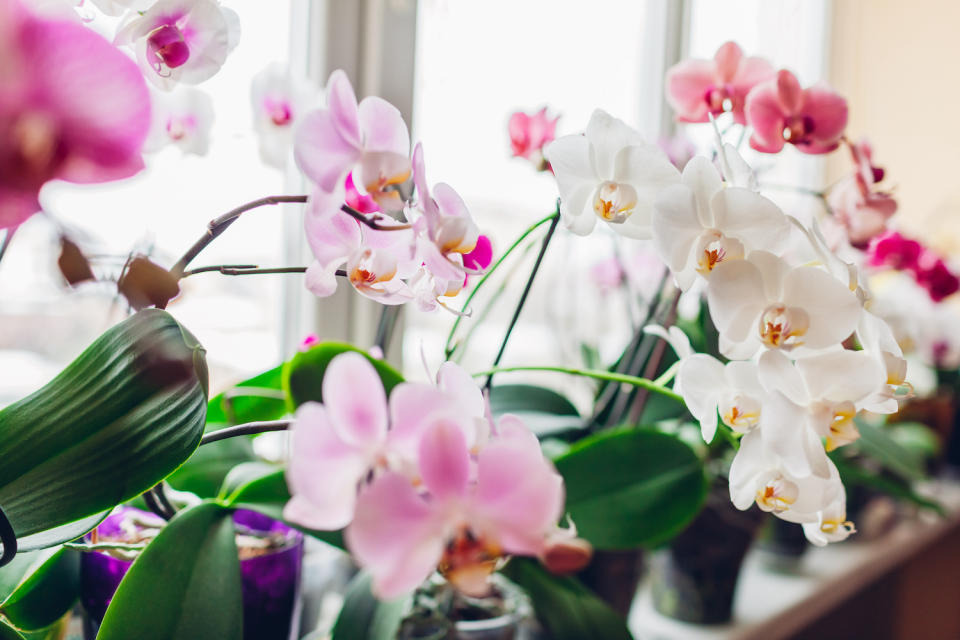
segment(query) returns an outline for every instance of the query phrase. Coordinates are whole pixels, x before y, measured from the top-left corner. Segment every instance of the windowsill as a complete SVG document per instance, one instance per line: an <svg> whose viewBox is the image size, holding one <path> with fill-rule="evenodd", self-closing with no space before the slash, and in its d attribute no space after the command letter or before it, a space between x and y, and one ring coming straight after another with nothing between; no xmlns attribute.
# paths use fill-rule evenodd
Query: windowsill
<svg viewBox="0 0 960 640"><path fill-rule="evenodd" d="M629 618L629 627L637 640L713 640L717 639L766 640L789 637L829 613L848 598L909 561L951 532L960 527L960 482L937 482L923 493L940 500L950 515L944 519L926 515L902 520L890 532L875 540L847 542L822 548L809 548L792 573L778 573L771 569L762 551L751 550L745 561L734 602L734 622L724 625L702 626L685 623L665 617L654 610L648 581L642 584Z"/></svg>

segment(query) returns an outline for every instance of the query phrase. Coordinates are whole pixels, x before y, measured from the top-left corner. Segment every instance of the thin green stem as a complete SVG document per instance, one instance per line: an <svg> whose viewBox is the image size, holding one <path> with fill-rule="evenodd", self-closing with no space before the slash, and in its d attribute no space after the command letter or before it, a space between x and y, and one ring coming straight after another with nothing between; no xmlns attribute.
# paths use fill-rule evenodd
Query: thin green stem
<svg viewBox="0 0 960 640"><path fill-rule="evenodd" d="M289 429L292 423L292 420L276 420L272 421L263 421L246 423L214 431L207 432L202 438L200 442L200 446L229 438L247 435L254 435L268 432L283 431Z"/></svg>
<svg viewBox="0 0 960 640"><path fill-rule="evenodd" d="M466 313L474 297L510 254L533 232L541 226L559 217L559 212L554 212L536 222L525 230L505 251L492 266L482 277L468 295L460 311ZM455 347L450 346L454 336L464 316L458 316L452 326L445 343L445 358L448 360Z"/></svg>
<svg viewBox="0 0 960 640"><path fill-rule="evenodd" d="M612 382L632 385L670 398L682 403L684 402L683 397L671 390L648 379L603 370L583 369L552 366L514 366L510 367L499 367L485 371L474 373L473 377L487 376L497 373L504 373L520 371L533 371L554 372Z"/></svg>
<svg viewBox="0 0 960 640"><path fill-rule="evenodd" d="M653 381L656 385L663 386L673 380L679 367L682 362L678 361L672 364L664 373Z"/></svg>

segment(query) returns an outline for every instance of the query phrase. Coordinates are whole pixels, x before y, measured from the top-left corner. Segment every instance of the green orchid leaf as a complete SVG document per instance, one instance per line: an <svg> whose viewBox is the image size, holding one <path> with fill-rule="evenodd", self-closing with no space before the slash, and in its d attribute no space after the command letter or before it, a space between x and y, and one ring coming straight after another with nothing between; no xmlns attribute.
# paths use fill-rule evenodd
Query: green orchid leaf
<svg viewBox="0 0 960 640"><path fill-rule="evenodd" d="M24 636L17 630L1 617L0 618L0 640L25 640Z"/></svg>
<svg viewBox="0 0 960 640"><path fill-rule="evenodd" d="M242 437L235 437L207 444L199 448L189 460L170 476L166 479L174 489L192 492L203 498L211 498L216 496L219 488L230 471L238 465L257 460L250 438Z"/></svg>
<svg viewBox="0 0 960 640"><path fill-rule="evenodd" d="M287 413L287 404L283 390L282 377L283 365L280 365L239 383L229 390L216 396L209 401L207 413L207 424L211 427L216 428L225 424L239 424L247 422L279 419Z"/></svg>
<svg viewBox="0 0 960 640"><path fill-rule="evenodd" d="M23 555L31 562L20 581L6 596L0 604L0 614L22 630L38 630L52 625L69 611L78 598L80 590L80 553L63 547ZM19 555L13 563L20 563ZM0 572L5 572L8 567L4 567Z"/></svg>
<svg viewBox="0 0 960 640"><path fill-rule="evenodd" d="M179 513L136 559L123 579L104 618L96 640L213 640L243 640L243 614L240 569L231 510L214 503L203 503Z"/></svg>
<svg viewBox="0 0 960 640"><path fill-rule="evenodd" d="M360 572L349 584L344 597L344 602L332 632L332 640L393 640L397 635L402 619L410 607L410 598L401 598L385 602L376 598L371 591L372 579L368 572Z"/></svg>
<svg viewBox="0 0 960 640"><path fill-rule="evenodd" d="M45 387L0 411L0 504L19 538L88 518L142 493L176 470L196 449L204 428L207 388L205 353L194 337L169 314L154 308L138 312L107 331Z"/></svg>
<svg viewBox="0 0 960 640"><path fill-rule="evenodd" d="M287 394L291 404L289 408L291 412L305 402L311 401L322 402L322 380L327 367L334 357L345 352L358 352L365 356L375 368L381 379L387 394L398 384L403 381L402 375L395 369L384 361L376 359L355 346L343 343L325 342L298 353L283 367L283 387Z"/></svg>
<svg viewBox="0 0 960 640"><path fill-rule="evenodd" d="M857 447L864 455L877 461L885 468L903 478L910 481L922 480L925 476L924 457L915 451L904 447L895 440L884 426L877 425L862 419L857 419L856 425L861 437L856 442Z"/></svg>
<svg viewBox="0 0 960 640"><path fill-rule="evenodd" d="M101 512L73 522L38 533L18 538L18 552L27 552L52 547L65 542L76 540L99 525L110 513L111 508Z"/></svg>
<svg viewBox="0 0 960 640"><path fill-rule="evenodd" d="M639 546L655 546L668 540L685 527L698 513L706 497L707 483L702 462L691 448L676 437L651 430L620 429L601 432L575 443L568 452L555 460L556 467L564 478L567 497L567 509L578 529L579 535L600 549L627 549Z"/></svg>
<svg viewBox="0 0 960 640"><path fill-rule="evenodd" d="M626 621L576 579L569 577L560 577L550 574L537 561L526 558L513 557L500 572L524 590L530 598L537 617L554 640L632 640L632 636L626 626Z"/></svg>

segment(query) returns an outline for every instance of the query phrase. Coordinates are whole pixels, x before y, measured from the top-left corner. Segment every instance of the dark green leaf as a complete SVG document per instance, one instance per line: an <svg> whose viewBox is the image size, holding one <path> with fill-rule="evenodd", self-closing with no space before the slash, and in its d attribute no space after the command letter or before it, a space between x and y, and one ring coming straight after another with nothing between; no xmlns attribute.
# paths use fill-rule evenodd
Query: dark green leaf
<svg viewBox="0 0 960 640"><path fill-rule="evenodd" d="M388 395L394 386L404 381L401 374L384 361L376 359L360 349L345 343L326 342L314 346L307 350L297 353L283 368L283 386L292 404L291 410L308 401L322 402L322 381L326 368L334 357L348 351L361 353L370 361L379 375Z"/></svg>
<svg viewBox="0 0 960 640"><path fill-rule="evenodd" d="M194 452L202 435L206 408L207 375L204 351L195 338L163 310L143 310L108 330L45 387L0 412L0 503L19 538L92 516L144 492L171 473Z"/></svg>
<svg viewBox="0 0 960 640"><path fill-rule="evenodd" d="M241 490L249 484L282 469L278 465L265 462L253 461L240 464L233 468L225 477L217 494L218 500L226 500L234 493Z"/></svg>
<svg viewBox="0 0 960 640"><path fill-rule="evenodd" d="M233 468L240 464L256 460L252 445L249 438L230 438L205 445L198 449L190 459L167 479L171 486L177 490L193 492L202 498L211 498L215 496L224 479Z"/></svg>
<svg viewBox="0 0 960 640"><path fill-rule="evenodd" d="M248 422L278 419L287 413L287 405L283 392L282 364L265 372L239 383L229 390L212 398L208 404L207 425L238 424Z"/></svg>
<svg viewBox="0 0 960 640"><path fill-rule="evenodd" d="M523 589L531 599L537 617L555 640L633 640L624 619L574 578L555 576L549 573L536 561L514 556L502 570L503 574Z"/></svg>
<svg viewBox="0 0 960 640"><path fill-rule="evenodd" d="M66 542L72 541L82 536L100 524L110 513L112 509L108 509L100 513L51 529L42 532L19 538L18 543L18 551L27 552L51 547Z"/></svg>
<svg viewBox="0 0 960 640"><path fill-rule="evenodd" d="M20 634L17 630L10 626L7 622L0 618L0 640L24 640L24 636Z"/></svg>
<svg viewBox="0 0 960 640"><path fill-rule="evenodd" d="M246 478L244 482L235 488L223 499L223 503L232 508L253 510L278 520L281 520L304 533L338 548L345 549L341 531L321 531L308 529L283 519L283 508L290 499L290 495L286 482L284 469L266 470L261 476L252 475Z"/></svg>
<svg viewBox="0 0 960 640"><path fill-rule="evenodd" d="M371 592L372 579L369 573L362 572L353 578L346 591L343 605L332 632L332 640L392 640L396 637L400 624L410 605L409 598L401 598L387 602L380 601Z"/></svg>
<svg viewBox="0 0 960 640"><path fill-rule="evenodd" d="M622 429L601 432L578 442L568 452L555 461L558 470L564 478L567 496L567 508L581 535L599 549L626 549L638 546L652 546L666 541L685 527L698 513L706 496L707 484L702 463L691 448L673 436L649 430Z"/></svg>
<svg viewBox="0 0 960 640"><path fill-rule="evenodd" d="M873 424L865 420L857 420L857 428L861 436L856 442L858 448L864 455L877 461L885 468L907 480L921 480L925 476L923 462L923 458L914 451L904 448L891 437L884 427Z"/></svg>
<svg viewBox="0 0 960 640"><path fill-rule="evenodd" d="M842 458L834 452L831 456L840 474L842 481L848 489L853 486L860 486L875 490L886 495L915 504L919 507L933 510L942 516L947 515L944 507L938 502L920 495L904 480L895 476L891 477L873 473L857 466L855 462Z"/></svg>
<svg viewBox="0 0 960 640"><path fill-rule="evenodd" d="M231 511L213 503L204 503L178 514L136 559L121 583L106 614L97 639L102 640L241 640L243 615L239 560Z"/></svg>
<svg viewBox="0 0 960 640"><path fill-rule="evenodd" d="M887 427L890 437L902 447L912 452L922 459L932 458L940 454L941 444L936 433L931 428L924 424L916 422L899 422L895 423L888 423Z"/></svg>
<svg viewBox="0 0 960 640"><path fill-rule="evenodd" d="M50 626L70 610L79 596L80 553L75 550L60 548L59 549L40 552L15 589L0 603L0 613L21 629L36 630Z"/></svg>
<svg viewBox="0 0 960 640"><path fill-rule="evenodd" d="M497 416L507 413L538 412L564 416L580 417L576 407L566 398L560 394L550 389L532 385L513 384L509 385L499 385L492 388L490 392L490 401L492 413Z"/></svg>

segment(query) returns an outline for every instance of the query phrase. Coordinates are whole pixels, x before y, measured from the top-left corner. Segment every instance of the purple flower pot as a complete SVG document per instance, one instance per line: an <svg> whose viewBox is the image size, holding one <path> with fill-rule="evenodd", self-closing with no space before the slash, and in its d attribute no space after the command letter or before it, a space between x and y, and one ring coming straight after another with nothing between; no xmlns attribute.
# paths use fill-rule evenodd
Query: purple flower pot
<svg viewBox="0 0 960 640"><path fill-rule="evenodd" d="M244 638L248 640L289 640L297 631L294 616L299 595L303 541L303 535L283 523L252 511L240 510L234 513L234 522L256 534L281 533L289 542L283 548L260 555L242 559L240 563L242 584ZM81 561L81 598L84 614L84 632L86 640L94 640L107 609L120 583L133 561L122 559L97 551L83 553ZM144 520L152 520L156 516L134 509L124 509L107 518L98 528L98 533L107 538L123 533L121 523L132 513L139 514Z"/></svg>

